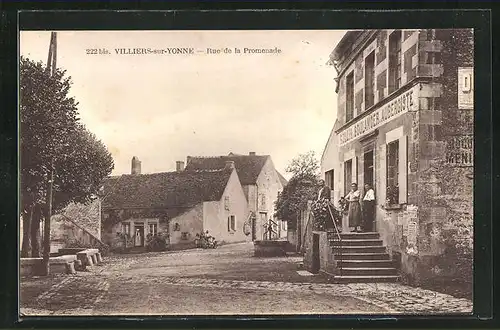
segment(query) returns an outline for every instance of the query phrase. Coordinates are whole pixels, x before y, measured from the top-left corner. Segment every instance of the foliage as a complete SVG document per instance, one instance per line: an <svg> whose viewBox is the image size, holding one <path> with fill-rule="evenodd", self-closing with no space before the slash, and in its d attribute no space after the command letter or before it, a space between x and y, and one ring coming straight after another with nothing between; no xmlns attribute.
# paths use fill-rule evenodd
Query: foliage
<svg viewBox="0 0 500 330"><path fill-rule="evenodd" d="M299 177L303 176L318 175L319 169L319 163L317 159L314 151L310 151L306 153L299 155L291 161L285 170L287 172Z"/></svg>
<svg viewBox="0 0 500 330"><path fill-rule="evenodd" d="M342 219L342 211L335 208L329 201L325 199L315 201L312 205L312 211L315 219L316 229L323 231L329 229L333 229L332 218L328 209L328 205L329 206L338 229L341 225Z"/></svg>
<svg viewBox="0 0 500 330"><path fill-rule="evenodd" d="M305 154L302 154L292 160L286 171L293 174L292 178L288 182L279 195L275 203L275 217L289 221L289 228L293 228L292 220L296 219L301 210L305 208L308 200L314 200L319 189L318 174L319 166L313 151Z"/></svg>
<svg viewBox="0 0 500 330"><path fill-rule="evenodd" d="M198 233L196 234L195 243L196 247L205 249L212 248L216 248L218 244L214 237L210 235L208 230L205 232Z"/></svg>
<svg viewBox="0 0 500 330"><path fill-rule="evenodd" d="M100 141L79 122L77 107L78 103L69 95L71 84L71 79L65 75L65 71L58 70L51 76L42 63L33 61L22 57L20 63L20 158L21 168L20 172L21 212L23 216L29 216L33 207L37 205L47 205L47 190L51 172L54 172L53 193L53 213L62 209L72 201L86 203L92 200L98 192L103 179L110 174L113 168L113 159L104 144ZM30 220L36 226L41 219L38 214ZM23 250L29 246L23 244ZM45 213L48 208L44 207Z"/></svg>
<svg viewBox="0 0 500 330"><path fill-rule="evenodd" d="M164 233L160 233L155 235L149 234L146 237L146 250L149 252L157 252L166 251L168 247L168 236L163 234Z"/></svg>

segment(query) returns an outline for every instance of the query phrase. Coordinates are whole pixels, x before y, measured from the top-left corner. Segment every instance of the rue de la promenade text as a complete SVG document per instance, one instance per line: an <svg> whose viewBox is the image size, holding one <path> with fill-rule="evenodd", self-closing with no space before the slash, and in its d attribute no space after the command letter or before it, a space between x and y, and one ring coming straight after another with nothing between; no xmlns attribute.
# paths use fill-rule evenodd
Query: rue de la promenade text
<svg viewBox="0 0 500 330"><path fill-rule="evenodd" d="M229 54L279 54L283 51L278 47L268 48L258 48L236 47L208 48L199 49L188 47L180 47L170 48L116 48L112 51L106 48L88 48L85 50L87 55L113 55L111 54L120 55L185 55L206 54L210 55Z"/></svg>

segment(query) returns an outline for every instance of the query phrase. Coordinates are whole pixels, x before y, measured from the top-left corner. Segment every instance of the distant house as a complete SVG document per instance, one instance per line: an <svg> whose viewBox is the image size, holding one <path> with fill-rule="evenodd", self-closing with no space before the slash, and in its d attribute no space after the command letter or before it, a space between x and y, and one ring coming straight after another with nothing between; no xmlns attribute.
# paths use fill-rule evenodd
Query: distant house
<svg viewBox="0 0 500 330"><path fill-rule="evenodd" d="M248 213L247 217L251 226L252 240L259 240L264 238L266 225L271 220L273 221L274 237L286 237L287 230L286 225L286 221L280 221L280 219L274 219L274 204L278 195L286 184L286 180L276 169L269 155L256 155L253 151L247 155L243 155L231 153L226 156L204 157L194 157L188 156L185 171L189 172L203 170L216 170L224 167L226 162L234 162L248 205Z"/></svg>
<svg viewBox="0 0 500 330"><path fill-rule="evenodd" d="M171 248L184 248L193 247L196 234L207 231L219 242L241 242L251 239L249 226L244 226L247 214L247 202L233 162L227 162L221 169L206 171L184 171L178 166L178 171L149 174L141 174L139 161L135 156L132 162L132 174L112 177L105 181L102 205L102 240L113 247L120 241L115 238L121 234L127 234L133 247L145 247L147 234L168 236Z"/></svg>

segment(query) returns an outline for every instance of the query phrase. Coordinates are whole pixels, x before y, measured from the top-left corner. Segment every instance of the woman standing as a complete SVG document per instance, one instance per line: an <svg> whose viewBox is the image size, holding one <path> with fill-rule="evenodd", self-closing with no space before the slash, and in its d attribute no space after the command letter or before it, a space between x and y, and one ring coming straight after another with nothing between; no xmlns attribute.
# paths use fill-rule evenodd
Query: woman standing
<svg viewBox="0 0 500 330"><path fill-rule="evenodd" d="M365 189L365 195L363 199L363 231L372 231L375 217L374 218L375 212L375 196L374 191L371 184L367 183L364 185Z"/></svg>
<svg viewBox="0 0 500 330"><path fill-rule="evenodd" d="M351 190L346 198L349 203L348 218L349 222L349 226L354 228L351 232L361 232L361 209L359 199L360 201L360 193L357 186L357 183L351 183Z"/></svg>

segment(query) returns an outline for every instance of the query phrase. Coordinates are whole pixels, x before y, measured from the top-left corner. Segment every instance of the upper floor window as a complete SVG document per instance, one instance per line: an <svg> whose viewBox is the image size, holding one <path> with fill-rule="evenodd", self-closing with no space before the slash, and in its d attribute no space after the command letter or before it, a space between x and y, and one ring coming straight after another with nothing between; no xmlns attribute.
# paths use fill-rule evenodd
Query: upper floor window
<svg viewBox="0 0 500 330"><path fill-rule="evenodd" d="M354 115L354 72L352 72L346 76L346 82L346 122L347 122L353 119Z"/></svg>
<svg viewBox="0 0 500 330"><path fill-rule="evenodd" d="M399 204L399 141L395 140L387 145L387 200L389 204Z"/></svg>
<svg viewBox="0 0 500 330"><path fill-rule="evenodd" d="M401 42L401 30L397 30L390 35L389 40L389 94L401 87Z"/></svg>
<svg viewBox="0 0 500 330"><path fill-rule="evenodd" d="M375 78L375 53L373 50L365 59L365 109L367 109L372 106L373 106L374 102Z"/></svg>

